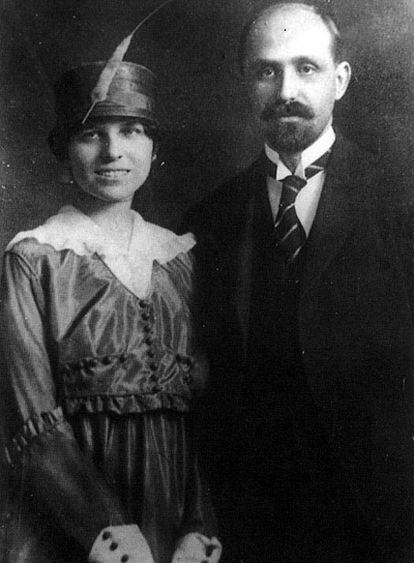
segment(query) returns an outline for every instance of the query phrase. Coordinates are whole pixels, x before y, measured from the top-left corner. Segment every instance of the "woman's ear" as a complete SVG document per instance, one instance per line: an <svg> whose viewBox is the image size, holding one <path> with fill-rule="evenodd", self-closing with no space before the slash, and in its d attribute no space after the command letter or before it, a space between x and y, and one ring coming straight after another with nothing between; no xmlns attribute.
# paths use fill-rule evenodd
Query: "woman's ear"
<svg viewBox="0 0 414 563"><path fill-rule="evenodd" d="M58 175L60 183L65 184L73 184L74 182L72 171L70 166L69 161L65 160L60 163L60 170Z"/></svg>

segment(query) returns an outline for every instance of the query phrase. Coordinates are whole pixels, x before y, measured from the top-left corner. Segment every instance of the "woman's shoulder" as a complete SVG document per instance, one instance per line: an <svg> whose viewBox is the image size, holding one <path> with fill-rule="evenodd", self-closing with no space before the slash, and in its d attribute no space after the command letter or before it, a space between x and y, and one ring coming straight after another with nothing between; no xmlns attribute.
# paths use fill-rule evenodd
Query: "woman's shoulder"
<svg viewBox="0 0 414 563"><path fill-rule="evenodd" d="M58 213L52 216L41 225L31 230L18 233L10 242L6 248L6 252L21 253L35 257L50 255L58 256L64 251L70 251L79 256L89 256L102 247L102 236L97 226L87 217L72 206L68 205L61 208Z"/></svg>
<svg viewBox="0 0 414 563"><path fill-rule="evenodd" d="M195 259L194 255L193 246L189 249L180 249L178 253L170 260L160 265L169 270L176 271L186 271L191 272L193 271Z"/></svg>
<svg viewBox="0 0 414 563"><path fill-rule="evenodd" d="M37 227L29 230L18 232L8 244L5 250L6 254L20 255L21 257L34 259L50 253L56 250L55 245L56 236L61 230L59 226L59 215L55 215L50 218L44 223Z"/></svg>
<svg viewBox="0 0 414 563"><path fill-rule="evenodd" d="M79 230L69 208L62 208L57 214L52 216L39 226L30 230L18 232L8 244L5 250L5 261L22 260L28 263L36 270L43 267L46 261L52 265L58 265L62 259L62 252L68 250L72 250L74 255L83 256L89 252L83 241L79 239Z"/></svg>
<svg viewBox="0 0 414 563"><path fill-rule="evenodd" d="M132 253L137 252L145 254L150 259L155 260L161 264L165 264L176 259L181 255L181 259L185 260L184 256L188 254L195 245L195 239L193 233L186 233L179 236L173 231L145 220L135 211L135 220L133 241L131 245L132 249Z"/></svg>
<svg viewBox="0 0 414 563"><path fill-rule="evenodd" d="M56 253L56 249L52 245L42 241L37 230L42 228L40 226L39 228L27 231L18 232L15 237L10 241L5 250L5 256L16 256L31 262L39 260L49 255Z"/></svg>
<svg viewBox="0 0 414 563"><path fill-rule="evenodd" d="M58 252L54 249L52 245L43 243L39 241L36 235L36 228L31 231L25 231L17 234L7 247L3 257L3 277L8 278L10 275L12 280L20 279L21 276L33 279L40 279L48 272L59 270L60 257Z"/></svg>
<svg viewBox="0 0 414 563"><path fill-rule="evenodd" d="M16 247L16 246L23 247L30 241L37 241L38 243L47 242L49 237L52 241L52 237L59 233L64 227L64 223L62 211L65 208L61 208L57 213L49 217L42 223L31 229L18 232L10 241L6 247L6 251ZM24 241L24 245L20 245L21 241Z"/></svg>

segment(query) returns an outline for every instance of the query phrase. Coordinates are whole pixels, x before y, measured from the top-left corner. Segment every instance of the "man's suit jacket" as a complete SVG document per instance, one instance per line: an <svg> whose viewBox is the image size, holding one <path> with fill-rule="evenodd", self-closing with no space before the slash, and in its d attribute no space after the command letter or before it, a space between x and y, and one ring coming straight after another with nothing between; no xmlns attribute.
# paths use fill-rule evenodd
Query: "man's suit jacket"
<svg viewBox="0 0 414 563"><path fill-rule="evenodd" d="M413 424L414 328L409 288L410 276L388 220L389 210L382 207L382 187L377 162L371 157L338 135L332 151L318 208L307 243L307 253L298 313L299 336L306 378L319 412L326 438L352 492L357 509L374 536L381 552L389 554L387 560L413 560L414 428ZM191 225L198 238L198 254L205 332L212 362L212 374L216 379L216 405L227 414L213 419L216 433L228 432L237 422L237 403L247 379L255 376L245 368L249 329L253 242L252 234L255 199L260 190L267 189L263 156L248 169L213 193L192 216ZM221 452L224 459L230 450L232 439L228 438L229 449Z"/></svg>

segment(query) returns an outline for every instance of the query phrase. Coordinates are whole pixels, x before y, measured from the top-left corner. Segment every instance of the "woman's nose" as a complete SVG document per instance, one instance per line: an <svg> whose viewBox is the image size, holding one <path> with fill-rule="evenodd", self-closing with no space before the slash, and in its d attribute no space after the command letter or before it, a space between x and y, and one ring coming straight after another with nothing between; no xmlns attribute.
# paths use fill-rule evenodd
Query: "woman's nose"
<svg viewBox="0 0 414 563"><path fill-rule="evenodd" d="M117 136L113 134L108 134L102 139L101 148L101 157L106 160L116 160L122 157L122 144Z"/></svg>

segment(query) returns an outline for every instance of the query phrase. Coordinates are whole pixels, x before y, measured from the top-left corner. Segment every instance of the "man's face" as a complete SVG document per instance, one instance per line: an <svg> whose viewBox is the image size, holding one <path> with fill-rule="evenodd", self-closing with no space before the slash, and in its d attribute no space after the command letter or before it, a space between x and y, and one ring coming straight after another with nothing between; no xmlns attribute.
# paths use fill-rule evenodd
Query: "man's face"
<svg viewBox="0 0 414 563"><path fill-rule="evenodd" d="M244 69L249 95L255 114L259 117L268 144L281 153L290 154L301 152L310 145L320 136L330 123L335 102L343 96L349 83L350 75L350 68L347 62L336 63L332 51L332 35L320 17L308 9L297 5L291 5L268 10L260 16L250 34L247 45Z"/></svg>

